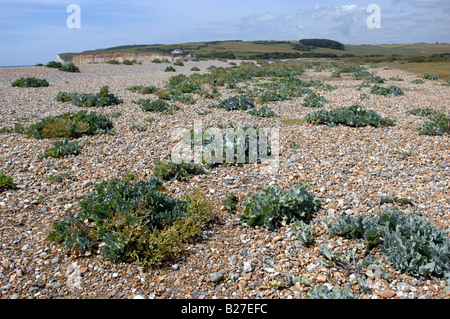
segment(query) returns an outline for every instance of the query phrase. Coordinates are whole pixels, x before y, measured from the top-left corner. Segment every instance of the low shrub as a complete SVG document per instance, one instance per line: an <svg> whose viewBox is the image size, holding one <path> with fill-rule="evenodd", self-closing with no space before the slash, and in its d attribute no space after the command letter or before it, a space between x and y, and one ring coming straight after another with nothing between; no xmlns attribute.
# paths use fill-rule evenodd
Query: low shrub
<svg viewBox="0 0 450 319"><path fill-rule="evenodd" d="M72 93L63 92L59 92L56 98L57 101L66 102L70 102L75 105L81 107L103 107L113 105L117 105L123 103L122 99L109 92L109 86L103 86L97 94L93 94L79 93L76 92Z"/></svg>
<svg viewBox="0 0 450 319"><path fill-rule="evenodd" d="M378 86L379 85L374 85L371 90L371 93L378 95L383 95L389 97L397 96L401 96L404 95L404 91L399 88L395 86L391 86L387 88Z"/></svg>
<svg viewBox="0 0 450 319"><path fill-rule="evenodd" d="M180 66L184 66L184 63L180 60L178 60L174 62L173 65Z"/></svg>
<svg viewBox="0 0 450 319"><path fill-rule="evenodd" d="M147 94L151 94L155 93L157 89L156 88L155 86L131 86L133 87L129 87L125 89L135 93Z"/></svg>
<svg viewBox="0 0 450 319"><path fill-rule="evenodd" d="M305 122L318 125L325 124L323 125L334 126L341 124L353 127L373 126L377 127L394 125L395 121L391 119L382 117L373 110L368 110L364 107L355 103L354 105L348 107L344 107L329 111L325 110L310 113L305 118Z"/></svg>
<svg viewBox="0 0 450 319"><path fill-rule="evenodd" d="M204 169L200 165L192 163L184 163L186 162L177 163L170 161L166 163L163 163L159 161L156 161L155 166L153 172L156 177L163 180L183 180L192 175L202 175L206 173Z"/></svg>
<svg viewBox="0 0 450 319"><path fill-rule="evenodd" d="M428 116L432 114L436 114L440 113L438 111L428 107L424 107L426 108L415 108L408 111L409 114L419 116Z"/></svg>
<svg viewBox="0 0 450 319"><path fill-rule="evenodd" d="M329 223L328 227L331 235L333 236L337 235L352 239L364 239L369 249L372 247L378 247L385 255L385 260L395 269L399 271L404 271L414 276L444 276L450 284L450 241L444 231L435 227L434 225L411 213L407 215L403 212L395 208L391 208L380 212L377 216L372 215L365 217L359 215L343 217L337 221Z"/></svg>
<svg viewBox="0 0 450 319"><path fill-rule="evenodd" d="M52 241L61 244L63 248L81 252L91 252L100 251L102 255L114 262L135 262L141 265L160 265L164 261L170 259L173 255L182 251L184 244L195 239L201 232L202 226L211 219L211 205L202 194L197 192L186 196L182 200L169 197L161 192L162 183L157 179L153 178L145 181L139 181L133 184L130 180L124 180L114 179L95 185L95 192L84 199L80 204L80 209L78 213L66 216L54 224L47 238Z"/></svg>
<svg viewBox="0 0 450 319"><path fill-rule="evenodd" d="M228 111L237 110L248 110L252 108L254 108L254 101L252 98L244 96L234 96L222 101L218 104L212 107L223 108Z"/></svg>
<svg viewBox="0 0 450 319"><path fill-rule="evenodd" d="M58 68L58 70L67 72L78 73L80 72L79 67L73 64L74 63L69 63L68 65L64 65Z"/></svg>
<svg viewBox="0 0 450 319"><path fill-rule="evenodd" d="M263 189L263 192L249 194L246 198L243 204L243 214L239 217L250 227L258 226L273 230L277 230L281 225L285 225L293 223L298 220L307 220L311 218L312 214L321 208L321 203L312 195L307 192L306 187L294 186L293 188L286 190L281 189L277 184Z"/></svg>
<svg viewBox="0 0 450 319"><path fill-rule="evenodd" d="M7 189L15 189L16 187L12 177L5 174L4 170L0 170L0 192Z"/></svg>
<svg viewBox="0 0 450 319"><path fill-rule="evenodd" d="M156 63L162 63L162 61L158 58L153 59L151 62Z"/></svg>
<svg viewBox="0 0 450 319"><path fill-rule="evenodd" d="M428 121L424 122L418 129L419 133L423 135L441 135L445 133L450 133L450 116L443 113L435 113L428 116Z"/></svg>
<svg viewBox="0 0 450 319"><path fill-rule="evenodd" d="M34 77L29 77L25 78L21 77L21 78L14 81L11 85L13 87L48 87L49 85L48 81L45 79L38 79Z"/></svg>
<svg viewBox="0 0 450 319"><path fill-rule="evenodd" d="M421 75L422 78L428 80L438 80L438 77L436 76L425 73Z"/></svg>
<svg viewBox="0 0 450 319"><path fill-rule="evenodd" d="M52 147L47 149L44 153L38 156L40 159L50 157L56 158L63 157L67 155L77 155L79 154L81 149L77 141L70 142L67 138L63 140L54 142Z"/></svg>
<svg viewBox="0 0 450 319"><path fill-rule="evenodd" d="M117 60L114 59L106 61L106 63L110 64L114 64L117 65L121 63Z"/></svg>
<svg viewBox="0 0 450 319"><path fill-rule="evenodd" d="M83 135L90 135L108 133L112 132L113 125L112 121L105 116L94 112L87 113L85 110L74 114L69 112L53 117L47 117L25 129L25 134L26 134L37 139L56 138L77 138Z"/></svg>
<svg viewBox="0 0 450 319"><path fill-rule="evenodd" d="M409 83L418 84L423 84L424 82L424 81L420 79L416 79L414 80Z"/></svg>
<svg viewBox="0 0 450 319"><path fill-rule="evenodd" d="M262 106L261 108L257 109L252 109L247 112L250 114L259 117L273 117L276 115L274 111L270 108L266 106Z"/></svg>
<svg viewBox="0 0 450 319"><path fill-rule="evenodd" d="M46 67L53 68L59 68L63 66L63 64L61 62L51 61L47 63L46 66Z"/></svg>
<svg viewBox="0 0 450 319"><path fill-rule="evenodd" d="M165 69L165 72L174 72L177 70L175 68L171 66L167 66Z"/></svg>
<svg viewBox="0 0 450 319"><path fill-rule="evenodd" d="M180 109L180 107L176 105L172 105L161 99L155 100L143 99L139 99L136 103L140 105L140 107L143 111L160 112L164 112L169 111L176 110Z"/></svg>
<svg viewBox="0 0 450 319"><path fill-rule="evenodd" d="M322 107L325 105L323 104L327 102L326 98L320 95L313 92L309 94L305 97L304 102L302 105L302 106L315 108Z"/></svg>
<svg viewBox="0 0 450 319"><path fill-rule="evenodd" d="M133 65L134 64L132 60L129 60L127 59L123 61L123 64L126 65Z"/></svg>
<svg viewBox="0 0 450 319"><path fill-rule="evenodd" d="M191 68L190 71L200 71L200 68L194 66L194 67Z"/></svg>

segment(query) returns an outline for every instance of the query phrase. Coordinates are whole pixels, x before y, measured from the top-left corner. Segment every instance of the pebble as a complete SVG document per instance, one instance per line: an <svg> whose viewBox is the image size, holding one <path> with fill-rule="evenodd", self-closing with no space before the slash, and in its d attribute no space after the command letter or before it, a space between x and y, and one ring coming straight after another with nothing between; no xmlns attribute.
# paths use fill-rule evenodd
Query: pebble
<svg viewBox="0 0 450 319"><path fill-rule="evenodd" d="M210 274L210 277L211 281L216 283L222 281L224 277L224 276L223 272L219 271L217 272L213 272L215 273Z"/></svg>

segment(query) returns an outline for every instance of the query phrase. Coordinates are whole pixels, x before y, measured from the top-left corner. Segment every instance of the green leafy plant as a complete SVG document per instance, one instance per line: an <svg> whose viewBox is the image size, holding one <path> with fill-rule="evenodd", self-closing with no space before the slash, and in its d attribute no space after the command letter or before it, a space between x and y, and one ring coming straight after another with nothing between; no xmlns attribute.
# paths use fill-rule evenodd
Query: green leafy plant
<svg viewBox="0 0 450 319"><path fill-rule="evenodd" d="M156 161L155 166L153 170L154 175L158 178L164 180L183 180L192 175L202 175L206 173L204 169L200 165L193 163L184 163L186 162L177 163L170 161L166 163L163 163L159 161Z"/></svg>
<svg viewBox="0 0 450 319"><path fill-rule="evenodd" d="M421 75L422 78L428 80L438 80L438 77L436 76L425 73Z"/></svg>
<svg viewBox="0 0 450 319"><path fill-rule="evenodd" d="M308 245L312 243L313 241L311 230L308 224L307 224L301 220L295 220L291 228L292 231L297 238L301 240L304 244Z"/></svg>
<svg viewBox="0 0 450 319"><path fill-rule="evenodd" d="M165 72L174 72L177 70L175 68L171 66L167 66L165 69Z"/></svg>
<svg viewBox="0 0 450 319"><path fill-rule="evenodd" d="M178 60L174 62L173 65L182 66L184 66L184 63L180 60Z"/></svg>
<svg viewBox="0 0 450 319"><path fill-rule="evenodd" d="M191 68L190 71L200 71L200 68L194 66L194 67Z"/></svg>
<svg viewBox="0 0 450 319"><path fill-rule="evenodd" d="M273 117L276 115L274 111L270 108L265 105L258 109L252 109L247 112L250 114L259 117Z"/></svg>
<svg viewBox="0 0 450 319"><path fill-rule="evenodd" d="M235 214L237 210L237 205L239 200L237 196L234 192L230 191L226 194L226 197L224 201L223 200L223 204L229 214Z"/></svg>
<svg viewBox="0 0 450 319"><path fill-rule="evenodd" d="M87 113L85 110L74 114L69 112L53 117L47 117L25 129L25 134L26 134L37 139L56 138L71 138L69 137L77 138L83 135L90 135L108 133L112 132L113 125L112 121L105 116L94 112Z"/></svg>
<svg viewBox="0 0 450 319"><path fill-rule="evenodd" d="M352 106L335 109L330 111L324 110L320 110L316 112L309 113L305 118L305 122L317 125L321 125L322 124L330 126L335 126L341 124L353 127L372 126L378 127L383 126L389 126L394 125L395 121L391 119L382 117L373 110L368 110L363 106L356 104L352 105Z"/></svg>
<svg viewBox="0 0 450 319"><path fill-rule="evenodd" d="M124 65L133 65L134 64L132 60L125 59L123 62Z"/></svg>
<svg viewBox="0 0 450 319"><path fill-rule="evenodd" d="M404 91L399 88L395 86L391 86L387 88L376 85L374 85L371 90L371 93L378 95L383 95L389 97L397 96L401 96L404 95Z"/></svg>
<svg viewBox="0 0 450 319"><path fill-rule="evenodd" d="M159 58L155 58L150 62L157 63L162 63L162 62Z"/></svg>
<svg viewBox="0 0 450 319"><path fill-rule="evenodd" d="M427 107L423 108L415 108L408 111L409 114L419 116L428 116L433 114L437 114L439 113L437 110Z"/></svg>
<svg viewBox="0 0 450 319"><path fill-rule="evenodd" d="M79 154L81 149L77 141L70 142L67 138L63 140L54 142L52 147L47 149L44 153L38 156L40 159L50 157L56 158L63 157L69 155L77 155Z"/></svg>
<svg viewBox="0 0 450 319"><path fill-rule="evenodd" d="M122 99L109 92L109 86L102 86L98 94L91 94L72 92L74 93L59 92L56 98L57 101L66 102L70 102L75 105L81 107L102 107L121 104L124 103Z"/></svg>
<svg viewBox="0 0 450 319"><path fill-rule="evenodd" d="M445 276L450 283L450 242L447 236L443 230L437 229L434 225L411 213L407 216L401 211L395 208L391 208L381 212L376 216L363 217L360 215L343 217L339 220L329 224L329 230L331 235L337 235L354 239L363 238L369 247L377 246L385 255L386 260L395 270L404 271L414 276L428 276L432 275L439 276Z"/></svg>
<svg viewBox="0 0 450 319"><path fill-rule="evenodd" d="M281 189L277 184L263 189L263 192L249 194L246 198L243 204L243 214L239 217L250 227L258 226L273 230L277 230L282 225L286 225L294 222L298 220L307 220L311 218L312 214L321 208L321 203L312 195L307 192L306 187L293 186L293 188L286 190Z"/></svg>
<svg viewBox="0 0 450 319"><path fill-rule="evenodd" d="M114 59L106 61L106 63L110 64L114 64L117 65L121 63L118 61L119 60Z"/></svg>
<svg viewBox="0 0 450 319"><path fill-rule="evenodd" d="M327 101L325 98L326 97L320 96L320 95L313 92L313 93L308 94L305 98L304 101L305 102L301 105L307 107L312 107L314 108L319 107L323 107L324 105Z"/></svg>
<svg viewBox="0 0 450 319"><path fill-rule="evenodd" d="M237 110L248 110L252 108L254 108L254 100L251 98L244 96L234 96L222 101L217 105L215 105L212 107L223 108L228 111Z"/></svg>
<svg viewBox="0 0 450 319"><path fill-rule="evenodd" d="M156 100L142 99L140 99L134 103L138 103L143 111L160 112L164 112L181 109L180 108L180 107L176 105L171 105L165 101L160 99Z"/></svg>
<svg viewBox="0 0 450 319"><path fill-rule="evenodd" d="M48 81L44 79L38 79L34 77L29 77L25 78L21 77L21 78L14 81L11 85L13 87L48 87L49 85Z"/></svg>
<svg viewBox="0 0 450 319"><path fill-rule="evenodd" d="M418 84L423 84L424 82L424 81L420 79L416 79L414 80L409 83Z"/></svg>
<svg viewBox="0 0 450 319"><path fill-rule="evenodd" d="M63 64L61 62L51 61L47 63L46 66L46 67L53 68L59 68L63 66Z"/></svg>
<svg viewBox="0 0 450 319"><path fill-rule="evenodd" d="M428 121L425 122L418 128L419 134L426 135L441 135L445 133L450 133L450 118L448 115L441 113L437 113L433 114L428 115Z"/></svg>
<svg viewBox="0 0 450 319"><path fill-rule="evenodd" d="M73 64L74 63L70 63L66 65L62 65L61 67L57 68L61 71L76 73L78 73L80 72L79 67Z"/></svg>
<svg viewBox="0 0 450 319"><path fill-rule="evenodd" d="M334 287L334 288L330 290L327 286L323 285L319 285L310 289L307 293L307 298L310 299L358 299L358 297L352 294L351 293L349 288L345 286L342 292L338 287Z"/></svg>
<svg viewBox="0 0 450 319"><path fill-rule="evenodd" d="M95 192L84 199L80 204L80 212L64 217L54 224L47 238L61 244L63 248L82 252L89 251L94 252L100 249L102 255L114 262L135 262L142 265L158 265L183 250L183 244L193 240L201 231L202 226L211 219L211 205L200 192L196 192L186 196L181 200L169 197L161 192L162 183L157 179L153 178L148 180L134 183L128 180L113 179L95 185Z"/></svg>
<svg viewBox="0 0 450 319"><path fill-rule="evenodd" d="M0 170L0 192L5 190L8 189L15 189L16 187L12 177L5 174L4 170Z"/></svg>
<svg viewBox="0 0 450 319"><path fill-rule="evenodd" d="M157 90L155 86L132 86L125 89L135 93L147 94L151 94L156 92L156 90Z"/></svg>

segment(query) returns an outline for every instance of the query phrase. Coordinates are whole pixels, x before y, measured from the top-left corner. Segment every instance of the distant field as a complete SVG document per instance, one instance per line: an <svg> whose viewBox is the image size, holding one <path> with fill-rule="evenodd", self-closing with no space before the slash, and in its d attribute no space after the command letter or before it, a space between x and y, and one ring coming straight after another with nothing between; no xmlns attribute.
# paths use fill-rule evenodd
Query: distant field
<svg viewBox="0 0 450 319"><path fill-rule="evenodd" d="M384 66L387 66L393 69L398 69L409 72L414 73L421 75L425 73L437 76L439 79L446 80L450 80L450 62L442 62L420 63L402 63L395 62L391 63L383 63Z"/></svg>
<svg viewBox="0 0 450 319"><path fill-rule="evenodd" d="M172 44L136 45L123 46L85 51L80 53L66 53L60 54L61 58L69 61L74 54L91 54L102 53L125 52L150 52L170 54L173 49L181 49L186 52L193 52L199 55L207 55L213 53L233 53L237 58L244 59L256 54L280 52L281 53L306 53L306 51L295 51L293 45L300 42L291 40L283 41L246 41L234 40L229 41L194 42L190 43ZM335 54L339 57L345 54L351 54L357 56L389 56L398 55L408 57L418 57L422 56L427 57L437 54L450 54L450 44L392 44L390 45L345 45L346 49L345 51L324 48L318 48L308 52L313 53L330 53Z"/></svg>

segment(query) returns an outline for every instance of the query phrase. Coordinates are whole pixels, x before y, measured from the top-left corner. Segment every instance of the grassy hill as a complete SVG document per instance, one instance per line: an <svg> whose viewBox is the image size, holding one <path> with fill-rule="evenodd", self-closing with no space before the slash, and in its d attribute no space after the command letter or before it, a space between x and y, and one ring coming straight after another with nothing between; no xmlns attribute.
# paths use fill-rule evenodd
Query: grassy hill
<svg viewBox="0 0 450 319"><path fill-rule="evenodd" d="M380 45L345 45L346 51L323 48L317 48L310 51L298 51L295 46L300 41L248 41L232 40L230 41L192 42L193 43L170 44L136 45L130 45L85 51L78 53L63 53L59 56L65 60L69 61L74 54L91 54L104 53L125 52L140 53L147 52L164 53L168 54L175 49L180 49L186 52L192 52L196 54L200 57L219 57L243 59L248 59L265 53L269 54L274 53L297 54L321 54L339 57L358 56L356 57L394 56L417 57L422 56L426 57L438 54L450 54L450 44L402 44Z"/></svg>

